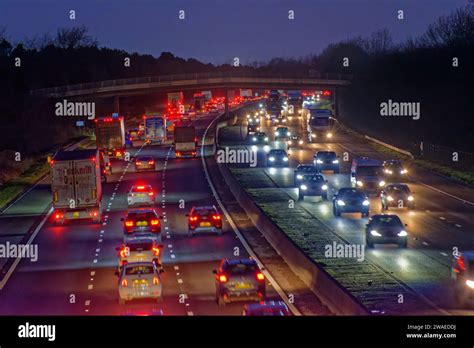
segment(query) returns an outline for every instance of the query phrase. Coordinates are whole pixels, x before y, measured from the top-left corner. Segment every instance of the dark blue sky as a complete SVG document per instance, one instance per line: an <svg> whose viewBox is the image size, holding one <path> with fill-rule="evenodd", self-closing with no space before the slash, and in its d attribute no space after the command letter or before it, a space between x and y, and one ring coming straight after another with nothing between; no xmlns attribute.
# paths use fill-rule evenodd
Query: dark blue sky
<svg viewBox="0 0 474 348"><path fill-rule="evenodd" d="M100 45L159 56L162 51L168 51L185 58L193 57L205 62L222 63L231 61L233 57L239 57L242 63L269 59L273 57L296 57L318 53L330 43L360 35L365 36L378 29L389 28L396 43L404 40L409 36L416 36L424 32L427 26L439 17L467 4L469 0L0 0L0 24L6 27L9 38L15 41L49 32L54 35L58 27L66 27L84 25L89 28L90 34L98 39ZM399 21L396 17L399 8L405 11L405 20ZM181 8L186 11L186 20L178 20L178 12ZM76 21L69 20L68 13L70 9L76 10ZM288 20L288 13L290 9L295 11L295 20Z"/></svg>

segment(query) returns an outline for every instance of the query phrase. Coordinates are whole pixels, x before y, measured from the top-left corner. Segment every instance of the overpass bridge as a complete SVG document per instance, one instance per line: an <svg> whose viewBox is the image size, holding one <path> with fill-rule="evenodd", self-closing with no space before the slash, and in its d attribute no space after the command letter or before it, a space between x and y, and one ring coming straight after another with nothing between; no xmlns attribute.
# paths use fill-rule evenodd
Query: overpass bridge
<svg viewBox="0 0 474 348"><path fill-rule="evenodd" d="M334 90L349 85L352 75L314 73L302 75L277 73L243 72L216 72L155 76L110 80L62 86L32 90L30 94L37 97L56 98L68 98L72 99L92 97L97 98L114 97L115 112L119 110L119 98L156 92L167 92L191 90L202 90L214 88L220 88L226 90L236 88L269 89L313 89L330 88Z"/></svg>

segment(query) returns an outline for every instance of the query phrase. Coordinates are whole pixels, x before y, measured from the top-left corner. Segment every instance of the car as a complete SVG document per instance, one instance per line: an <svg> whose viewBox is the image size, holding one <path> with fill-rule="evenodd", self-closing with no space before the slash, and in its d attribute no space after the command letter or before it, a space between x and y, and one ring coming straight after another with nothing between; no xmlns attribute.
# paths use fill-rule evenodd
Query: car
<svg viewBox="0 0 474 348"><path fill-rule="evenodd" d="M160 272L155 264L150 262L137 262L135 263L127 263L120 270L115 273L119 278L118 284L119 296L119 304L124 304L128 301L147 298L162 302L162 284L160 274Z"/></svg>
<svg viewBox="0 0 474 348"><path fill-rule="evenodd" d="M364 218L369 216L370 202L366 194L363 190L355 188L349 187L345 188L341 188L333 197L333 212L334 216L339 217L343 213L356 213L360 212Z"/></svg>
<svg viewBox="0 0 474 348"><path fill-rule="evenodd" d="M154 158L149 156L139 156L141 157L136 157L134 162L135 170L136 172L141 171L155 171L155 168L156 164Z"/></svg>
<svg viewBox="0 0 474 348"><path fill-rule="evenodd" d="M260 144L267 145L269 140L269 139L266 133L264 132L257 132L254 134L249 136L252 144Z"/></svg>
<svg viewBox="0 0 474 348"><path fill-rule="evenodd" d="M321 196L322 200L327 200L328 196L328 187L327 182L321 174L305 174L298 184L299 191L298 194L298 200L304 200L304 196Z"/></svg>
<svg viewBox="0 0 474 348"><path fill-rule="evenodd" d="M243 309L243 316L291 316L289 309L283 301L263 301L259 303L246 304Z"/></svg>
<svg viewBox="0 0 474 348"><path fill-rule="evenodd" d="M219 306L221 307L228 303L236 301L265 301L266 291L265 277L255 260L251 258L235 259L226 259L222 260L218 270L212 270L215 275L216 295L216 300Z"/></svg>
<svg viewBox="0 0 474 348"><path fill-rule="evenodd" d="M310 164L299 164L294 171L294 185L299 188L299 182L303 179L303 175L308 174L318 174L319 172L317 168L314 165Z"/></svg>
<svg viewBox="0 0 474 348"><path fill-rule="evenodd" d="M212 113L214 114L219 112L219 110L217 106L218 105L209 105L207 109L208 113Z"/></svg>
<svg viewBox="0 0 474 348"><path fill-rule="evenodd" d="M366 243L368 248L373 248L375 244L398 244L402 249L407 247L408 234L405 228L405 226L397 215L383 214L372 215L366 227Z"/></svg>
<svg viewBox="0 0 474 348"><path fill-rule="evenodd" d="M129 131L128 129L127 136L128 136L130 141L133 141L142 139L142 134L140 130L138 129L130 129Z"/></svg>
<svg viewBox="0 0 474 348"><path fill-rule="evenodd" d="M127 195L127 205L130 207L141 205L153 206L156 201L156 195L154 190L151 185L133 185Z"/></svg>
<svg viewBox="0 0 474 348"><path fill-rule="evenodd" d="M455 300L459 306L464 307L472 305L474 298L474 251L464 251L461 253L456 253L453 260L451 271L451 276L453 283Z"/></svg>
<svg viewBox="0 0 474 348"><path fill-rule="evenodd" d="M188 236L194 236L198 232L217 232L220 236L222 233L222 218L220 214L215 206L193 206L191 209L189 214L185 214L188 218Z"/></svg>
<svg viewBox="0 0 474 348"><path fill-rule="evenodd" d="M403 166L402 161L398 160L387 160L383 162L383 169L384 177L389 181L396 180L400 180L406 178L408 172L406 168Z"/></svg>
<svg viewBox="0 0 474 348"><path fill-rule="evenodd" d="M288 127L277 127L275 131L275 139L283 138L287 138L291 136L291 132L289 131Z"/></svg>
<svg viewBox="0 0 474 348"><path fill-rule="evenodd" d="M395 183L386 185L380 194L382 210L388 210L389 207L394 207L411 209L415 209L415 203L413 194L410 189L406 184Z"/></svg>
<svg viewBox="0 0 474 348"><path fill-rule="evenodd" d="M249 124L247 127L247 134L251 135L260 130L260 126L257 124Z"/></svg>
<svg viewBox="0 0 474 348"><path fill-rule="evenodd" d="M319 151L314 155L313 160L313 162L316 167L321 171L327 170L331 170L336 174L340 172L339 161L337 154L333 151Z"/></svg>
<svg viewBox="0 0 474 348"><path fill-rule="evenodd" d="M118 269L129 263L140 262L154 263L158 267L162 268L161 260L162 252L163 245L157 243L154 239L147 237L139 237L135 238L128 238L125 244L124 242L121 247L117 247L116 250L118 253Z"/></svg>
<svg viewBox="0 0 474 348"><path fill-rule="evenodd" d="M304 144L304 142L299 136L295 135L291 136L290 136L287 141L287 149L289 150L290 148L300 146Z"/></svg>
<svg viewBox="0 0 474 348"><path fill-rule="evenodd" d="M129 209L125 218L121 218L121 221L123 221L124 240L130 236L134 237L143 236L150 236L157 239L161 242L161 224L160 220L162 217L158 215L155 209L151 208L141 208L139 209Z"/></svg>
<svg viewBox="0 0 474 348"><path fill-rule="evenodd" d="M271 149L267 155L267 165L272 166L281 166L288 167L289 165L289 160L288 155L286 151L281 149Z"/></svg>

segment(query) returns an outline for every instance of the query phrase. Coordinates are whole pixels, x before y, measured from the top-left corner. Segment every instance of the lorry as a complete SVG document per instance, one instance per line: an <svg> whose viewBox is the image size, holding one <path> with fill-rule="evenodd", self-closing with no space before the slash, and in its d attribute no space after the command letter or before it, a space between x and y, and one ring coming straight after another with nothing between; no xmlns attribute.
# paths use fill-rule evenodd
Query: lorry
<svg viewBox="0 0 474 348"><path fill-rule="evenodd" d="M308 140L309 142L329 140L333 138L334 120L331 110L327 109L311 108L306 109L307 123Z"/></svg>
<svg viewBox="0 0 474 348"><path fill-rule="evenodd" d="M252 89L240 89L240 95L244 100L248 100L252 98L253 94L252 93Z"/></svg>
<svg viewBox="0 0 474 348"><path fill-rule="evenodd" d="M281 113L281 105L279 101L273 102L267 102L266 109L265 108L267 120L268 119L275 120L280 117Z"/></svg>
<svg viewBox="0 0 474 348"><path fill-rule="evenodd" d="M365 157L353 159L351 166L351 183L353 187L357 187L369 193L379 193L381 189L385 186L383 162L382 161Z"/></svg>
<svg viewBox="0 0 474 348"><path fill-rule="evenodd" d="M210 91L202 91L201 93L204 95L205 99L206 102L210 101L212 98L212 92Z"/></svg>
<svg viewBox="0 0 474 348"><path fill-rule="evenodd" d="M111 117L99 118L95 119L96 129L95 127L96 144L98 149L108 155L109 158L115 158L122 159L125 154L125 135L124 118L115 114Z"/></svg>
<svg viewBox="0 0 474 348"><path fill-rule="evenodd" d="M197 150L197 139L195 133L195 127L191 125L187 126L179 125L180 126L175 126L174 131L174 141L173 143L175 151L176 158L187 157L196 157Z"/></svg>
<svg viewBox="0 0 474 348"><path fill-rule="evenodd" d="M167 124L165 116L159 113L152 113L146 114L143 117L145 127L144 134L145 144L160 144L165 142L167 137L166 133L167 129Z"/></svg>
<svg viewBox="0 0 474 348"><path fill-rule="evenodd" d="M287 93L287 114L290 115L300 115L302 114L303 102L303 98L300 90L289 90Z"/></svg>
<svg viewBox="0 0 474 348"><path fill-rule="evenodd" d="M193 102L194 110L196 113L199 112L204 112L205 110L205 104L206 102L205 95L201 93L195 93L193 96Z"/></svg>
<svg viewBox="0 0 474 348"><path fill-rule="evenodd" d="M52 158L50 162L50 169L53 212L54 221L58 224L63 224L66 220L89 219L97 223L101 222L102 212L101 200L102 194L100 154L97 149L92 149L88 150L58 151Z"/></svg>

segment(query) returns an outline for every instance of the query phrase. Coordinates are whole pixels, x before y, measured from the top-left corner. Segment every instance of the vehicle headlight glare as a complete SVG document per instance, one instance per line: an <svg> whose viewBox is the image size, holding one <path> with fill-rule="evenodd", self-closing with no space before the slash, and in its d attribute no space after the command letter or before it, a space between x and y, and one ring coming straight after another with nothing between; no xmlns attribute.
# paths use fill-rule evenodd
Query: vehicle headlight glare
<svg viewBox="0 0 474 348"><path fill-rule="evenodd" d="M376 236L381 236L381 234L375 230L373 230L369 233L371 233L371 235Z"/></svg>
<svg viewBox="0 0 474 348"><path fill-rule="evenodd" d="M365 206L367 206L371 203L367 200L364 200L362 204Z"/></svg>
<svg viewBox="0 0 474 348"><path fill-rule="evenodd" d="M337 204L341 206L345 206L345 202L342 200L337 200Z"/></svg>
<svg viewBox="0 0 474 348"><path fill-rule="evenodd" d="M401 231L397 234L399 237L403 237L407 236L407 232L403 230Z"/></svg>
<svg viewBox="0 0 474 348"><path fill-rule="evenodd" d="M306 185L302 185L299 187L303 190L307 190L307 186Z"/></svg>
<svg viewBox="0 0 474 348"><path fill-rule="evenodd" d="M380 181L379 184L380 188L381 187L385 185L385 181Z"/></svg>

